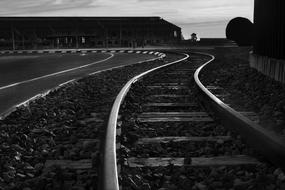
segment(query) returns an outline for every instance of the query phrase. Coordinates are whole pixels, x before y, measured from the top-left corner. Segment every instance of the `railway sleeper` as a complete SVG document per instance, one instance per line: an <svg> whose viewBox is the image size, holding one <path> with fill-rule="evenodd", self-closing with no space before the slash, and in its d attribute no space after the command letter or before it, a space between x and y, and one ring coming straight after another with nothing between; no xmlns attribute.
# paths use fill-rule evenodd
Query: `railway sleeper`
<svg viewBox="0 0 285 190"><path fill-rule="evenodd" d="M212 136L204 137L190 136L192 137L186 136L170 136L168 137L162 137L146 138L142 138L138 140L136 144L151 144L160 143L179 142L183 142L187 141L192 142L217 142L219 143L232 140L231 136Z"/></svg>
<svg viewBox="0 0 285 190"><path fill-rule="evenodd" d="M179 70L189 69L191 63L191 70L209 60L205 58L206 57L194 55L190 61L179 64L175 67L160 73L157 77L153 75L148 79L144 80L143 85L138 85L131 90L133 99L138 98L140 102L133 102L129 101L125 109L136 107L139 105L145 110L141 114L141 109L131 114L132 120L128 117L123 117L121 128L122 130L122 141L119 149L121 169L122 187L128 189L206 189L212 185L206 181L208 176L214 171L213 168L225 168L233 173L226 189L230 189L239 185L248 179L254 179L255 175L263 172L260 168L270 168L254 151L244 144L241 137L230 132L217 121L210 117L198 103L193 103L193 99L195 99L194 90L190 84L193 72L189 71L186 77L186 72ZM208 89L215 94L226 97L228 95L223 88L215 86L208 86ZM173 102L151 102L148 98L144 99L143 96L154 98L173 98ZM255 112L239 112L254 120L257 120ZM218 186L216 183L215 186L224 189L225 185L221 179L217 179ZM176 177L182 181L176 181L172 175L176 172L174 167L179 168L175 175L180 176L184 178ZM245 186L253 186L258 185L255 181L250 181ZM182 83L189 84L189 89L184 91L180 89L186 86ZM179 102L181 97L188 98L188 102ZM228 171L223 171L218 175L226 177ZM186 173L183 168L190 168L191 172ZM201 174L201 170L209 170L210 172ZM142 93L144 90L152 93ZM187 182L187 184L181 184L180 182ZM157 175L162 175L157 178L154 177ZM247 165L251 168L248 171ZM175 86L176 90L172 89Z"/></svg>
<svg viewBox="0 0 285 190"><path fill-rule="evenodd" d="M189 88L188 86L180 85L175 85L177 86L173 85L166 85L168 84L164 85L159 85L155 84L153 85L147 86L147 88L152 89L159 89L163 88L167 89L182 90L188 90Z"/></svg>
<svg viewBox="0 0 285 190"><path fill-rule="evenodd" d="M129 167L165 167L171 165L177 166L196 167L209 167L230 166L252 165L257 165L261 163L256 159L252 157L244 155L236 155L234 156L229 156L207 157L209 158L203 157L181 158L163 158L159 157L151 158L135 158L137 157L128 158L126 162L123 164Z"/></svg>
<svg viewBox="0 0 285 190"><path fill-rule="evenodd" d="M196 107L199 105L195 103L165 103L161 102L163 103L149 103L143 104L143 107L154 107L158 108L163 107Z"/></svg>
<svg viewBox="0 0 285 190"><path fill-rule="evenodd" d="M193 117L187 117L189 118L181 117L162 117L146 118L138 118L138 121L143 123L148 122L202 122L200 121L204 122L213 121L213 119L209 117L200 116L200 117L195 116Z"/></svg>
<svg viewBox="0 0 285 190"><path fill-rule="evenodd" d="M158 86L179 86L177 85L182 86L186 86L189 84L186 82L179 82L181 83L177 82L156 82L151 85Z"/></svg>

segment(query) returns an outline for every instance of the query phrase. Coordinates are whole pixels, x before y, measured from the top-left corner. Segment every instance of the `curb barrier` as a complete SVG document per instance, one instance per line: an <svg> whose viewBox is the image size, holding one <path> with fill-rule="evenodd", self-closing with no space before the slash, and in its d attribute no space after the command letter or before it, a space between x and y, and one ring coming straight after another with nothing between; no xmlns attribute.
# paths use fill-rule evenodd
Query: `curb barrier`
<svg viewBox="0 0 285 190"><path fill-rule="evenodd" d="M54 50L17 50L13 51L9 50L0 51L0 54L37 54L35 53L42 54L51 54L60 53L65 54L76 53L80 53L84 54L89 53L129 53L144 54L157 55L155 56L165 57L165 54L155 51L149 51L131 50L109 50L101 49L97 50L91 49L85 50L87 49L79 49L77 50L73 49L69 50L69 49L56 50L52 49Z"/></svg>

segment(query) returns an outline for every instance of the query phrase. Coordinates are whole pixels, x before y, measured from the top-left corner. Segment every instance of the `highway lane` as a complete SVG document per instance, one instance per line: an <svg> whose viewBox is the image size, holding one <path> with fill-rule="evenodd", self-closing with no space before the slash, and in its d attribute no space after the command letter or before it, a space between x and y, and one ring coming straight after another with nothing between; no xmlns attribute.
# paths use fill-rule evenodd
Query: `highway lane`
<svg viewBox="0 0 285 190"><path fill-rule="evenodd" d="M72 67L64 67L72 70L54 75L51 73L44 73L44 76L48 74L52 76L43 77L36 75L33 75L40 78L34 81L32 77L26 78L24 76L24 82L17 80L17 85L5 88L0 89L0 116L12 107L38 94L46 91L72 79L84 76L98 71L120 66L132 64L141 61L151 59L156 57L152 55L149 55L120 53L119 54L115 54L112 58L105 60L107 57L111 55L106 53L106 56L102 56L100 58L106 61L99 62L101 60L95 59L98 63L89 65L87 67L79 68L77 67L82 65L91 64L87 61L83 63L78 63ZM36 71L31 71L31 73L36 73ZM63 70L55 70L59 72ZM9 82L5 84L11 84L8 79ZM71 68L78 68L73 70ZM27 82L25 82L26 80L31 80ZM94 63L93 59L91 63ZM39 66L34 68L40 68ZM9 74L13 75L13 72Z"/></svg>
<svg viewBox="0 0 285 190"><path fill-rule="evenodd" d="M0 56L0 88L6 85L11 84L30 79L50 74L77 67L88 64L94 62L106 59L111 56L109 54L101 53L92 53L84 56L77 54L44 54L16 55Z"/></svg>

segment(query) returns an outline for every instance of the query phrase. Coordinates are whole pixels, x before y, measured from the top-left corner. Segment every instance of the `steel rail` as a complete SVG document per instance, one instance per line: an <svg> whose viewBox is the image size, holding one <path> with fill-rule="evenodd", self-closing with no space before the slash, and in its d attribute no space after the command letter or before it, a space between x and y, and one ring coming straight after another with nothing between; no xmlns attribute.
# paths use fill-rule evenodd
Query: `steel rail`
<svg viewBox="0 0 285 190"><path fill-rule="evenodd" d="M101 156L101 160L103 163L102 167L102 171L100 183L100 189L105 190L119 190L119 186L117 166L116 147L116 132L118 116L120 107L127 93L131 87L131 85L143 78L146 75L150 73L166 67L180 62L188 59L190 55L182 53L185 57L176 61L154 68L138 75L129 80L121 90L116 98L111 111L110 114L104 142L103 154Z"/></svg>
<svg viewBox="0 0 285 190"><path fill-rule="evenodd" d="M247 118L227 105L218 98L211 93L201 82L199 78L199 75L203 68L214 60L215 56L205 53L196 52L195 54L198 54L208 56L211 58L210 60L197 69L194 75L194 79L201 95L199 97L209 109L213 111L213 113L219 117L226 127L229 127L233 130L239 133L248 143L262 154L275 165L284 169L285 169L285 140L281 137L270 131L266 130L262 127Z"/></svg>

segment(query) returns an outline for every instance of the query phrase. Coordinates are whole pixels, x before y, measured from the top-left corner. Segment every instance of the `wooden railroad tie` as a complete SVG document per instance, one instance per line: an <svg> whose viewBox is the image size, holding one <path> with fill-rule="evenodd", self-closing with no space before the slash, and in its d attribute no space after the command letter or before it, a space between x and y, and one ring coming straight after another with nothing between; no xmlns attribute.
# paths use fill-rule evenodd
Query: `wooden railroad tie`
<svg viewBox="0 0 285 190"><path fill-rule="evenodd" d="M174 121L178 122L180 121L184 122L197 121L213 121L213 119L205 112L146 112L139 115L138 120L141 122L174 122Z"/></svg>
<svg viewBox="0 0 285 190"><path fill-rule="evenodd" d="M207 157L209 158L203 157L181 158L163 158L159 157L147 158L135 158L137 157L128 158L126 162L125 163L126 166L133 167L158 167L162 166L163 167L171 165L177 166L198 167L206 167L225 166L229 166L250 165L257 165L261 163L256 159L252 157L244 155L237 155L235 156L229 156Z"/></svg>

